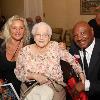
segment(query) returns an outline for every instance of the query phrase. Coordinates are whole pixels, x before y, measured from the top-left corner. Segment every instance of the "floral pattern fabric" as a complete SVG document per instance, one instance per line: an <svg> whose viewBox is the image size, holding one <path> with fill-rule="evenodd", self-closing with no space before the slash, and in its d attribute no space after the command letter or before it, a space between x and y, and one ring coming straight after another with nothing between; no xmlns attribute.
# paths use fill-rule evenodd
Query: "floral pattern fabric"
<svg viewBox="0 0 100 100"><path fill-rule="evenodd" d="M63 61L69 62L76 71L77 72L81 72L81 68L80 66L74 58L67 50L62 50L64 49L59 48L58 42L52 41L49 43L49 47L45 53L39 54L33 54L32 51L33 51L32 48L33 44L29 45L25 46L27 47L22 48L18 56L17 63L16 61L16 66L15 71L14 69L16 75L19 80L23 81L23 82L27 80L26 76L27 76L28 73L40 73L46 75L48 77L53 79L57 81L63 81L63 77L61 68L60 63L60 59L65 60ZM76 70L77 69L79 70Z"/></svg>

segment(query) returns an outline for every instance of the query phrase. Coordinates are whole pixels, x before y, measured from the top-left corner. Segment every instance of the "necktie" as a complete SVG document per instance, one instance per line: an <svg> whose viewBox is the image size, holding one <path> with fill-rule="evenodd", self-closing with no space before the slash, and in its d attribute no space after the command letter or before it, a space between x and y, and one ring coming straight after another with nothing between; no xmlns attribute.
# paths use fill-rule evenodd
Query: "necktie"
<svg viewBox="0 0 100 100"><path fill-rule="evenodd" d="M86 58L86 53L85 49L83 49L83 53L84 57L83 58L84 68L86 76L87 79L88 73L88 66Z"/></svg>

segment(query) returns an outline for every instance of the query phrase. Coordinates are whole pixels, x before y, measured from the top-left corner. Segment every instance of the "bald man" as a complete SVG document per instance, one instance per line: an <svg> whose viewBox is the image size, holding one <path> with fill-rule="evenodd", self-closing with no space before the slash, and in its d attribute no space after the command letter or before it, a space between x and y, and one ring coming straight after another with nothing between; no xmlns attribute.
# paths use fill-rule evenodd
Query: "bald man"
<svg viewBox="0 0 100 100"><path fill-rule="evenodd" d="M97 100L96 98L98 97L99 99L100 95L100 39L95 38L94 36L94 32L92 27L90 27L88 23L83 21L79 21L81 22L76 23L73 28L73 40L74 42L71 47L70 50L69 50L72 55L77 55L79 56L79 60L78 60L82 68L85 75L86 75L85 84L86 85L81 84L81 82L76 85L76 87L75 87L78 92L83 90L86 91L87 91L88 99L89 100ZM88 66L88 70L87 74L86 71L85 66L87 65L84 65L83 59L84 55L83 54L83 50L87 51L86 52L86 58Z"/></svg>

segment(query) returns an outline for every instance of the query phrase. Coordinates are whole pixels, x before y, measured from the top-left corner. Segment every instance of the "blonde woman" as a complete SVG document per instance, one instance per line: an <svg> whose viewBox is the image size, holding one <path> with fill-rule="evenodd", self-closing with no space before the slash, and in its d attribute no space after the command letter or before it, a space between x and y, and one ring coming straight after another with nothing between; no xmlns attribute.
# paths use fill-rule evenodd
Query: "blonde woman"
<svg viewBox="0 0 100 100"><path fill-rule="evenodd" d="M11 83L12 83L14 87L18 94L19 96L20 94L20 86L21 82L17 79L14 73L14 69L16 65L16 60L20 49L28 44L29 44L30 39L29 41L30 34L29 31L27 27L27 23L25 19L24 18L17 15L14 15L16 16L11 16L13 17L9 18L4 27L3 35L4 37L4 41L0 49L0 78L4 80L6 80L6 82Z"/></svg>

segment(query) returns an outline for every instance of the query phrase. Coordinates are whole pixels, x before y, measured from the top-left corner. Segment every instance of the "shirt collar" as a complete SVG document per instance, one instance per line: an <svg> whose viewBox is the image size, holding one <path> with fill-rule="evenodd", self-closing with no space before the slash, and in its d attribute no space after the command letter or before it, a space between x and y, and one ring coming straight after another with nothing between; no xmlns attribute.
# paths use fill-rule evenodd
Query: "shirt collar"
<svg viewBox="0 0 100 100"><path fill-rule="evenodd" d="M85 49L86 51L87 52L91 54L92 54L93 49L95 44L95 37L92 43L89 47Z"/></svg>

